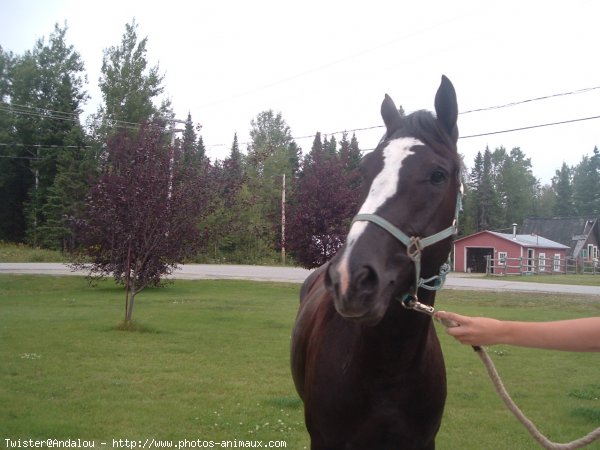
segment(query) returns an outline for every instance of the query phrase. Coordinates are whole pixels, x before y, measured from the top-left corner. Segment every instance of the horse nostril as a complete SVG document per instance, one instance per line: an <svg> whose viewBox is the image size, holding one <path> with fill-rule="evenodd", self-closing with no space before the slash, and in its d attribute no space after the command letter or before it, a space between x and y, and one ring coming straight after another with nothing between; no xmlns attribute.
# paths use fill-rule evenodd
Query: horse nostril
<svg viewBox="0 0 600 450"><path fill-rule="evenodd" d="M374 269L370 266L364 266L357 272L356 277L356 286L358 291L364 293L371 293L377 290L378 282L378 278L377 274Z"/></svg>

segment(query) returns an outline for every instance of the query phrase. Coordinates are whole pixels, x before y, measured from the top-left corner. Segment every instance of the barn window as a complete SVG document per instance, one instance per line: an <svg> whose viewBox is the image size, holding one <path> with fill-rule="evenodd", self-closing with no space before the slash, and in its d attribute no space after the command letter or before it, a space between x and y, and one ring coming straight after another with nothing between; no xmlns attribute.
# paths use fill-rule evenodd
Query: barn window
<svg viewBox="0 0 600 450"><path fill-rule="evenodd" d="M506 262L507 256L507 252L498 252L498 263L501 264L505 264Z"/></svg>
<svg viewBox="0 0 600 450"><path fill-rule="evenodd" d="M558 253L554 255L554 261L553 270L556 272L560 272L561 259L561 255Z"/></svg>
<svg viewBox="0 0 600 450"><path fill-rule="evenodd" d="M541 272L545 272L546 266L546 256L544 252L540 252L538 256L538 263L539 271Z"/></svg>

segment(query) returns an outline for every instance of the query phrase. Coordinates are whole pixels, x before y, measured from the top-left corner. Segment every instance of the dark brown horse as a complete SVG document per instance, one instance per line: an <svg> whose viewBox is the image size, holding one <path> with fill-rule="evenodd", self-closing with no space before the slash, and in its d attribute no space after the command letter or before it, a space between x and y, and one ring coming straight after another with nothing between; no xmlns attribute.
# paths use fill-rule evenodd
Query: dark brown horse
<svg viewBox="0 0 600 450"><path fill-rule="evenodd" d="M332 260L312 273L302 285L300 307L292 338L291 361L294 381L305 408L305 419L313 450L360 449L435 449L435 435L440 426L446 394L445 367L438 339L430 317L405 308L402 303L418 297L423 304L433 305L436 291L425 289L448 258L460 195L460 163L456 146L458 135L456 94L449 80L443 77L435 98L436 116L426 111L418 111L406 117L401 116L390 97L386 96L380 108L387 132L376 149L364 157L361 166L363 175L364 201L349 231L345 245Z"/></svg>

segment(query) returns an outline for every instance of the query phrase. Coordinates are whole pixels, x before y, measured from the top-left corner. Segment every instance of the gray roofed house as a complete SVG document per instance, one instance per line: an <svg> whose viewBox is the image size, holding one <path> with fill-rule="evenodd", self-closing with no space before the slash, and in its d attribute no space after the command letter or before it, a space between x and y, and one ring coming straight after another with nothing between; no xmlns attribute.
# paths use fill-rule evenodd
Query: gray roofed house
<svg viewBox="0 0 600 450"><path fill-rule="evenodd" d="M598 249L600 241L600 231L597 217L571 217L569 218L526 218L521 228L521 234L539 235L570 247L568 257L590 261L598 258Z"/></svg>

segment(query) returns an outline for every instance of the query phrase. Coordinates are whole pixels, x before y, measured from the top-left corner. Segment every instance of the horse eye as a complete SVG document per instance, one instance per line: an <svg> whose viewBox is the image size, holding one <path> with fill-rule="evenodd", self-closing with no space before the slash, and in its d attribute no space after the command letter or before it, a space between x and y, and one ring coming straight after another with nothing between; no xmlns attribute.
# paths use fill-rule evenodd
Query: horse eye
<svg viewBox="0 0 600 450"><path fill-rule="evenodd" d="M446 181L446 176L442 171L438 170L437 170L433 172L432 173L430 177L430 181L434 184L438 185Z"/></svg>

